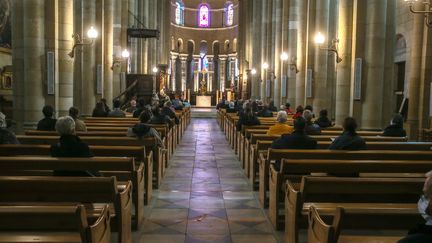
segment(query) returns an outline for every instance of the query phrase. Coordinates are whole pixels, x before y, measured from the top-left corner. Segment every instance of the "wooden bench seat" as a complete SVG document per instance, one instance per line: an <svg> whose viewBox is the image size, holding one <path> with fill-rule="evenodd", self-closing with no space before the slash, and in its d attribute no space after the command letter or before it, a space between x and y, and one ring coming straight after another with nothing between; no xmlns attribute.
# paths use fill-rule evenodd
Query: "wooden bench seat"
<svg viewBox="0 0 432 243"><path fill-rule="evenodd" d="M118 243L131 243L131 217L132 195L132 182L126 183L122 191L118 191L118 184L115 177L108 178L104 177L42 177L22 176L18 177L8 176L0 176L0 196L0 203L18 203L23 202L27 203L40 202L48 203L63 202L111 204L114 208L115 217L111 222L113 229L117 229L119 233Z"/></svg>
<svg viewBox="0 0 432 243"><path fill-rule="evenodd" d="M394 243L403 237L399 234L395 234L394 230L403 230L403 235L414 225L421 223L424 221L418 212L415 204L370 204L364 203L347 205L345 204L337 206L333 205L328 209L322 207L320 203L311 206L307 211L309 224L308 231L308 243L333 243L337 242L344 243L364 243L369 242ZM361 230L361 233L356 235L352 229ZM392 230L391 233L384 234L382 230ZM346 229L351 231L347 234Z"/></svg>
<svg viewBox="0 0 432 243"><path fill-rule="evenodd" d="M89 145L119 146L145 146L146 151L153 151L153 165L155 176L155 183L156 189L160 184L161 180L164 173L166 158L159 147L157 147L157 144L154 138L143 138L139 140L135 138L127 137L87 137L85 136L80 139ZM47 145L56 144L59 140L59 136L35 136L17 135L17 139L19 140L21 144L36 145Z"/></svg>
<svg viewBox="0 0 432 243"><path fill-rule="evenodd" d="M284 220L284 215L282 211L284 207L285 191L285 181L290 180L292 184L298 182L298 178L302 175L308 175L312 173L336 174L353 174L360 173L360 176L368 177L376 174L380 177L387 177L402 176L408 173L410 174L406 176L424 177L424 174L429 171L432 166L432 161L427 161L397 160L399 161L385 160L304 160L300 159L296 160L291 160L283 159L281 163L281 171L277 171L273 165L270 166L269 189L269 215L270 221L274 227L278 230L283 228Z"/></svg>
<svg viewBox="0 0 432 243"><path fill-rule="evenodd" d="M424 178L351 178L329 177L319 177L303 176L300 187L295 189L288 179L286 183L285 210L285 242L290 243L298 243L298 230L301 228L307 228L307 219L304 214L308 209L304 206L310 207L310 204L331 203L335 205L347 203L374 203L413 204L413 208L416 206L418 198L421 193L422 186L424 182Z"/></svg>
<svg viewBox="0 0 432 243"><path fill-rule="evenodd" d="M109 209L107 204L102 208L101 212L95 220L87 218L87 212L83 205L68 206L52 204L43 206L39 205L13 206L14 205L0 206L0 242L51 242L55 243L60 242L64 242L109 243L111 237Z"/></svg>
<svg viewBox="0 0 432 243"><path fill-rule="evenodd" d="M259 154L259 201L265 208L268 204L268 199L267 195L269 180L269 170L271 161L286 159L314 159L347 160L424 160L422 161L432 160L432 151L412 151L378 150L347 151L341 150L288 150L268 149L266 157L263 152Z"/></svg>
<svg viewBox="0 0 432 243"><path fill-rule="evenodd" d="M117 180L125 182L130 181L132 182L133 190L132 194L135 211L133 218L133 228L138 228L142 225L144 218L144 164L142 163L136 166L133 158L117 158L111 157L107 158L103 157L83 158L62 158L27 156L22 156L18 157L0 157L0 175L5 176L36 176L53 175L52 172L56 170L65 171L83 171L87 170L92 171L100 171L102 175L107 177L112 176L116 176ZM119 187L122 188L124 184Z"/></svg>

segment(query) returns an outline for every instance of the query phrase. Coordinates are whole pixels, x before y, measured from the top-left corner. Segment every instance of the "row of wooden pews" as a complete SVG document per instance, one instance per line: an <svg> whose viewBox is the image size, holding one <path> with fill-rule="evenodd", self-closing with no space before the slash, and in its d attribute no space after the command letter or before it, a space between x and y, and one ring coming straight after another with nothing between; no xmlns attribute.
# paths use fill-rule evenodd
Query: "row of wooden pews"
<svg viewBox="0 0 432 243"><path fill-rule="evenodd" d="M261 126L243 126L241 131L236 130L237 114L227 113L223 109L218 111L218 123L238 156L241 164L250 180L253 189L258 190L259 200L263 207L268 207L268 214L270 221L277 231L285 229L285 243L299 243L299 230L308 228L308 242L394 242L403 237L410 228L424 221L417 211L418 196L422 194L422 186L424 182L424 174L432 169L432 143L416 142L408 142L406 138L380 137L381 131L358 131L359 135L366 140L367 150L359 151L328 151L332 139L342 134L342 128L334 127L322 131L322 135L312 136L318 143L318 150L285 150L271 149L271 143L279 137L266 135L268 128L276 123L275 118L260 118ZM276 168L274 163L281 160L280 168ZM379 230L390 230L388 235ZM287 123L293 123L291 119Z"/></svg>
<svg viewBox="0 0 432 243"><path fill-rule="evenodd" d="M190 108L175 112L181 123L170 128L165 125L153 125L161 135L167 151L161 150L154 138L131 138L126 136L127 129L137 123L137 118L88 118L84 120L89 132L77 132L82 141L88 144L95 157L89 158L50 158L50 145L58 142L59 137L55 132L33 131L26 131L24 135L17 135L20 145L0 145L0 225L0 242L37 242L110 242L111 230L118 232L118 243L132 243L132 229L140 228L144 219L144 205L149 203L152 197L153 188L158 188L162 179L169 160L190 121ZM63 177L53 176L56 171L99 171L103 177ZM20 226L19 221L25 217L27 221Z"/></svg>

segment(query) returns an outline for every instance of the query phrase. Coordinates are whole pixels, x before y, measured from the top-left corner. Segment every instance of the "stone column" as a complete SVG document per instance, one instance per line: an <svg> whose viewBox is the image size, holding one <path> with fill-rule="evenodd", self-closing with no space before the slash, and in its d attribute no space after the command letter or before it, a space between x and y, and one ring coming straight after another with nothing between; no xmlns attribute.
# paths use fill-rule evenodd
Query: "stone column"
<svg viewBox="0 0 432 243"><path fill-rule="evenodd" d="M339 3L339 28L338 32L339 42L338 49L339 47L339 55L343 58L342 62L337 65L336 95L335 121L337 125L342 125L345 118L349 116L350 112L350 106L351 72L352 54L352 50L353 12L353 5L352 0L340 0Z"/></svg>
<svg viewBox="0 0 432 243"><path fill-rule="evenodd" d="M274 29L274 36L275 40L274 45L274 71L275 73L273 97L274 102L277 106L281 104L281 83L282 79L281 74L281 65L282 61L281 61L280 57L282 50L282 9L283 5L281 0L274 0L274 15L273 19Z"/></svg>
<svg viewBox="0 0 432 243"><path fill-rule="evenodd" d="M220 79L221 91L223 91L227 88L229 88L230 87L226 87L225 78L226 80L226 57L221 57L220 60Z"/></svg>
<svg viewBox="0 0 432 243"><path fill-rule="evenodd" d="M104 90L103 97L109 101L113 101L113 72L111 68L113 61L113 35L114 13L114 0L104 0L104 82Z"/></svg>
<svg viewBox="0 0 432 243"><path fill-rule="evenodd" d="M219 82L219 58L216 54L213 59L213 70L212 87L212 91L216 91L219 90L218 84Z"/></svg>
<svg viewBox="0 0 432 243"><path fill-rule="evenodd" d="M364 98L362 106L362 118L361 127L364 129L382 129L381 125L382 119L382 106L383 84L385 62L386 16L387 0L382 0L378 1L368 0L367 3L366 30L365 55L365 77L363 80L365 83L363 95L364 93Z"/></svg>
<svg viewBox="0 0 432 243"><path fill-rule="evenodd" d="M306 69L307 65L306 61L307 37L308 33L307 32L307 8L308 6L307 1L301 0L292 0L296 2L298 18L298 26L297 43L297 47L296 62L299 72L297 76L295 87L295 106L292 103L292 108L299 105L305 103L305 91Z"/></svg>
<svg viewBox="0 0 432 243"><path fill-rule="evenodd" d="M23 70L13 70L23 73L22 79L16 80L16 86L23 87L18 89L18 97L21 93L22 102L16 111L18 124L18 130L22 128L27 129L33 128L41 117L41 109L45 104L45 96L44 87L46 62L45 57L45 1L41 0L22 1L22 5L19 2L16 7L22 6L21 10L23 20L22 24L23 28L22 34L23 40L22 51L20 50L17 54L23 57ZM17 11L19 15L20 10Z"/></svg>
<svg viewBox="0 0 432 243"><path fill-rule="evenodd" d="M255 68L257 72L256 75L252 75L252 79L249 81L252 83L251 90L251 99L260 99L260 90L261 68L261 47L262 23L261 25L262 19L261 20L263 0L253 0L253 10L252 27L251 31L253 32L253 40L252 47L253 45L252 62L252 68Z"/></svg>
<svg viewBox="0 0 432 243"><path fill-rule="evenodd" d="M88 46L82 46L82 54L83 58L81 59L83 80L82 78L82 87L81 91L82 95L81 100L82 100L81 115L91 115L92 111L95 106L96 100L96 76L95 53L95 45ZM84 0L83 3L83 28L82 35L86 36L88 30L92 26L96 26L96 16L95 12L96 8L96 4L95 0ZM98 30L99 34L100 36L100 30Z"/></svg>
<svg viewBox="0 0 432 243"><path fill-rule="evenodd" d="M59 90L58 107L58 112L59 116L63 116L68 114L68 110L73 104L73 60L68 55L73 45L73 41L71 37L73 33L73 0L58 1L58 22L59 20L58 29L58 63L59 85L58 92Z"/></svg>
<svg viewBox="0 0 432 243"><path fill-rule="evenodd" d="M136 74L138 70L138 52L137 48L138 44L138 40L137 38L133 38L129 41L131 41L130 46L130 72L134 74ZM132 14L128 13L128 18L129 20L128 27L133 27L138 28L137 24L138 24L133 16L137 16L136 0L128 0L128 9Z"/></svg>
<svg viewBox="0 0 432 243"><path fill-rule="evenodd" d="M289 57L284 66L286 71L283 73L288 77L287 82L287 101L295 108L296 96L296 82L297 76L296 69L293 65L297 60L298 37L300 16L299 2L304 0L293 0L288 3L286 1L284 4L284 10L285 8L289 9L289 19L287 25L286 31L288 39L286 44L287 48L287 52Z"/></svg>
<svg viewBox="0 0 432 243"><path fill-rule="evenodd" d="M266 97L266 85L267 77L266 73L268 73L263 69L262 68L262 64L266 62L268 63L269 61L267 58L267 44L268 40L267 38L270 33L269 28L268 30L269 14L268 15L269 2L267 1L262 1L262 5L261 26L261 31L262 29L261 36L261 62L259 68L261 71L260 96L263 101Z"/></svg>
<svg viewBox="0 0 432 243"><path fill-rule="evenodd" d="M12 5L12 9L11 20L13 28L12 29L12 42L14 43L12 47L13 75L13 86L14 104L13 102L14 110L14 118L17 122L18 130L22 130L24 119L24 96L23 98L24 89L24 64L24 17L23 0L18 0L14 1L11 1Z"/></svg>
<svg viewBox="0 0 432 243"><path fill-rule="evenodd" d="M187 86L187 81L186 83L187 77L187 57L183 56L180 57L181 67L180 73L181 75L181 86L178 90L184 91L188 89Z"/></svg>
<svg viewBox="0 0 432 243"><path fill-rule="evenodd" d="M121 37L122 31L122 1L114 1L113 18L114 23L113 26L113 56L120 59L122 50L123 49L127 48L127 46L122 46L122 35ZM120 93L120 75L122 67L126 67L125 63L120 64L122 65L117 65L113 67L112 91L113 98L118 96Z"/></svg>
<svg viewBox="0 0 432 243"><path fill-rule="evenodd" d="M324 50L320 50L317 45L315 48L314 74L313 91L313 106L315 111L318 111L322 109L329 109L328 77L327 73L328 69L328 52ZM321 33L326 36L326 41L321 47L328 47L331 42L333 36L329 36L328 26L329 22L329 10L330 0L321 0L316 2L315 21L316 19L315 27L315 31ZM310 41L314 41L311 38Z"/></svg>
<svg viewBox="0 0 432 243"><path fill-rule="evenodd" d="M419 113L420 99L419 101L420 94L422 67L423 42L424 28L424 15L414 14L412 23L411 42L411 46L409 56L410 63L409 61L408 66L409 72L408 83L408 95L409 105L407 123L409 129L409 133L410 139L415 139L418 137L419 121ZM420 4L416 5L417 9L420 9Z"/></svg>

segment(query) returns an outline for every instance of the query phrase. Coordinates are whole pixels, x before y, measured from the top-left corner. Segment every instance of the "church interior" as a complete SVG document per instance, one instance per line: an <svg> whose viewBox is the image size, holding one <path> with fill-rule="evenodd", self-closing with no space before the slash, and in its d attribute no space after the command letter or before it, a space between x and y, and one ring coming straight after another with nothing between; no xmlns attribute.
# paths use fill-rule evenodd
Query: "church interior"
<svg viewBox="0 0 432 243"><path fill-rule="evenodd" d="M172 243L307 243L391 243L432 242L432 0L0 0L0 242Z"/></svg>

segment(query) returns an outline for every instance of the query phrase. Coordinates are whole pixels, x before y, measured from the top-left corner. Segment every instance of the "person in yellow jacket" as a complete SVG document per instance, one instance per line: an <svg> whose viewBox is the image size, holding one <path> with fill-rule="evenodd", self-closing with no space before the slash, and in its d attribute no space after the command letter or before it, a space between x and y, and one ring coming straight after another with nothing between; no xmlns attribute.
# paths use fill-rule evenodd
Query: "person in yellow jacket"
<svg viewBox="0 0 432 243"><path fill-rule="evenodd" d="M283 134L291 134L293 131L293 127L287 124L286 124L288 117L286 111L279 111L277 115L277 124L271 126L267 132L267 135L274 136L280 136Z"/></svg>

